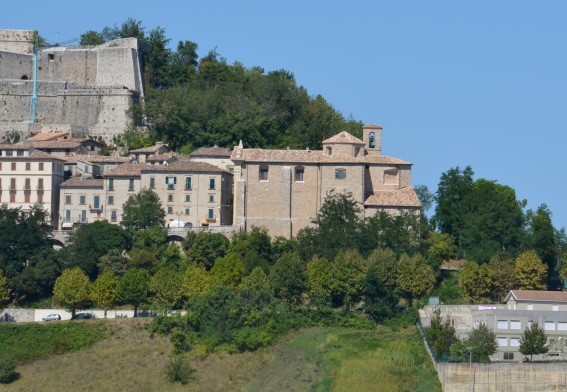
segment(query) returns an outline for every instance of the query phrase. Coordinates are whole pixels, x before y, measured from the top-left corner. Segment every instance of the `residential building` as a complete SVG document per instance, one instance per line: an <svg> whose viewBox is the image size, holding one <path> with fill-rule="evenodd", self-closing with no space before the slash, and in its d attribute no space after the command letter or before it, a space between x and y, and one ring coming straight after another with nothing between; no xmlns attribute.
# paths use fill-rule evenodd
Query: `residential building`
<svg viewBox="0 0 567 392"><path fill-rule="evenodd" d="M547 354L534 356L534 360L567 360L567 292L520 290L513 290L506 296L506 309L485 307L485 309L472 312L473 327L477 327L480 323L484 323L496 333L499 346L497 352L494 356L494 360L517 361L524 357L519 351L520 339L525 329L535 321L543 328L548 338L550 350Z"/></svg>
<svg viewBox="0 0 567 392"><path fill-rule="evenodd" d="M29 211L32 205L36 203L42 203L47 213L48 223L57 228L59 221L59 188L64 179L64 160L37 150L31 146L19 144L13 145L3 143L0 147L0 204L7 204L9 208L20 208L25 212Z"/></svg>
<svg viewBox="0 0 567 392"><path fill-rule="evenodd" d="M234 148L230 159L234 162L235 188L234 224L247 230L253 226L265 226L272 236L293 237L300 230L310 225L329 192L351 194L354 200L362 206L364 217L371 216L382 210L397 215L403 210L418 213L421 205L411 185L411 162L381 155L381 140L382 126L368 125L363 128L363 141L346 132L342 132L322 142L323 150L282 150L248 149L240 145Z"/></svg>
<svg viewBox="0 0 567 392"><path fill-rule="evenodd" d="M106 206L104 209L104 216L109 222L119 224L122 219L122 206L128 200L130 196L138 193L142 190L141 179L141 172L144 167L143 165L132 163L126 163L116 167L104 175L104 188L106 196Z"/></svg>
<svg viewBox="0 0 567 392"><path fill-rule="evenodd" d="M165 154L171 151L165 143L161 142L157 142L154 146L132 150L130 152L133 160L139 163L146 163L147 159L153 156L157 156Z"/></svg>
<svg viewBox="0 0 567 392"><path fill-rule="evenodd" d="M96 140L85 138L80 139L68 138L63 140L26 140L22 143L32 145L36 149L60 157L66 157L74 155L80 155L84 154L97 155L104 146Z"/></svg>
<svg viewBox="0 0 567 392"><path fill-rule="evenodd" d="M103 214L105 201L104 180L100 179L73 177L61 184L60 200L61 212L60 217L61 223L60 227L63 229L69 229L78 223L86 224L99 220L104 219L105 215Z"/></svg>
<svg viewBox="0 0 567 392"><path fill-rule="evenodd" d="M233 151L229 148L219 147L216 145L212 147L202 147L192 152L189 156L191 161L200 162L204 162L218 167L231 173L233 173L234 167L234 163L230 159Z"/></svg>
<svg viewBox="0 0 567 392"><path fill-rule="evenodd" d="M193 227L202 226L223 226L232 224L233 187L231 174L215 166L201 162L181 162L175 161L170 164L162 165L148 165L141 167L142 188L147 188L156 192L162 201L162 205L166 213L166 222L180 220Z"/></svg>

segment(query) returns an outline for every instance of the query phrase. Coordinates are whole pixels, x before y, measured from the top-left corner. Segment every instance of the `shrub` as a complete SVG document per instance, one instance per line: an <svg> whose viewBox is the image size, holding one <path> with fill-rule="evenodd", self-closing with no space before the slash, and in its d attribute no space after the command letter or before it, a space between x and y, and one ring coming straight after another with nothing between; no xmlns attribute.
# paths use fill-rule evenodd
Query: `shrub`
<svg viewBox="0 0 567 392"><path fill-rule="evenodd" d="M185 359L181 356L175 356L166 367L166 371L169 381L174 382L178 382L184 385L188 383L191 378L194 371L189 365Z"/></svg>
<svg viewBox="0 0 567 392"><path fill-rule="evenodd" d="M19 378L19 373L15 371L16 365L16 361L12 358L0 358L0 383L5 384L11 383Z"/></svg>

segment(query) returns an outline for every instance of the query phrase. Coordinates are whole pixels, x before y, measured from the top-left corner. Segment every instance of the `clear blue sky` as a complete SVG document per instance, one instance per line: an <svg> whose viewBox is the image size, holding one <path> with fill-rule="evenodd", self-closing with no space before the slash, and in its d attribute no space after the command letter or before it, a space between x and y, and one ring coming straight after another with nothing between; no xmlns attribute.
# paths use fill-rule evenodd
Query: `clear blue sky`
<svg viewBox="0 0 567 392"><path fill-rule="evenodd" d="M322 94L339 112L365 122L383 125L383 153L414 162L413 184L426 184L432 192L436 190L441 173L455 166L472 166L476 178L486 178L514 188L519 199L528 199L528 209L546 203L554 214L554 225L559 228L567 225L567 206L565 202L567 102L567 0L530 1L517 0L375 1L290 0L281 2L259 1L112 1L32 1L24 3L8 2L2 5L0 28L35 29L50 42L60 42L79 37L83 32L123 23L129 16L142 21L147 31L161 25L174 46L182 39L197 42L201 57L214 47L230 64L237 60L248 67L259 66L268 71L282 68L292 72L311 95Z"/></svg>

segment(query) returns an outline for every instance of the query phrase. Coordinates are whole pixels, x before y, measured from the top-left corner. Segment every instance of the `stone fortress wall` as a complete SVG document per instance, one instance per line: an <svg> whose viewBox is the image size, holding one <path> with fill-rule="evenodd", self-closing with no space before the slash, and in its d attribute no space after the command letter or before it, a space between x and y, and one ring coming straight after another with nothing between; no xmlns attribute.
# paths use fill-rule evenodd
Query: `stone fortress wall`
<svg viewBox="0 0 567 392"><path fill-rule="evenodd" d="M144 95L142 53L147 49L146 45L133 38L114 40L98 46L76 46L41 48L38 53L37 64L37 88L36 121L41 124L67 124L78 133L101 136L110 141L113 135L122 134L130 122L130 117L127 111L135 103L143 101ZM33 89L33 32L24 30L0 30L0 136L13 131L20 132L25 136L37 130L30 123Z"/></svg>

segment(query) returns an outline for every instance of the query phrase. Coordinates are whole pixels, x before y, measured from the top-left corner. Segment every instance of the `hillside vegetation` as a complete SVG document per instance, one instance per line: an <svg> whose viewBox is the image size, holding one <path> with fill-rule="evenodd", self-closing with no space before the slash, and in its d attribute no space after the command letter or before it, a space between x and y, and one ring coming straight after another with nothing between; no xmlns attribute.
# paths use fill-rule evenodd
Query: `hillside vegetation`
<svg viewBox="0 0 567 392"><path fill-rule="evenodd" d="M414 327L397 331L384 327L375 330L331 329L314 328L296 332L283 338L270 348L251 352L238 353L218 352L204 356L199 352L191 351L186 354L193 372L188 385L168 382L165 369L173 353L173 348L168 339L148 332L146 326L148 320L140 319L106 320L108 332L106 338L78 352L68 352L29 362L17 367L21 378L9 385L0 385L0 391L67 391L90 390L151 391L267 391L413 391L421 386L423 391L441 391L435 371L423 347L420 335ZM100 325L96 322L87 321L78 323L63 322L52 325Z"/></svg>

